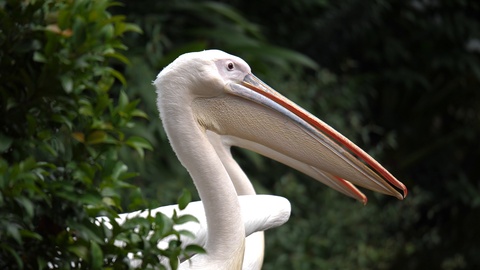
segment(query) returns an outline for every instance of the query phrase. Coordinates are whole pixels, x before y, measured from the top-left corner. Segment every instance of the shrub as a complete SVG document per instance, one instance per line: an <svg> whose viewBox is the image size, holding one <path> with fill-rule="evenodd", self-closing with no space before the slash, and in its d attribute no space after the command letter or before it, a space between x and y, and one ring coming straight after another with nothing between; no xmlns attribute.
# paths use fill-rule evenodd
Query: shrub
<svg viewBox="0 0 480 270"><path fill-rule="evenodd" d="M128 136L128 130L134 128L134 118L147 118L146 114L137 108L139 100L131 101L122 90L126 84L124 76L113 67L129 63L122 51L127 48L122 42L122 35L127 32L141 32L137 26L125 22L124 16L111 14L106 10L116 3L107 0L49 1L12 1L0 1L0 93L0 233L0 269L45 268L67 269L71 268L92 269L107 267L118 269L129 267L128 253L142 258L142 268L159 267L159 255L169 256L172 268L178 263L177 256L184 251L180 248L178 239L171 240L168 250L159 250L155 242L167 235L178 234L172 227L175 222L163 215L145 219L139 218L121 225L113 221L111 227L95 222L94 217L101 215L114 219L122 208L122 195L126 189L133 190L132 207L145 205L140 192L127 180L135 175L117 155L121 149L128 148L136 158L143 158L145 150L152 150L149 142L141 136ZM116 239L125 242L122 248L115 245ZM148 232L153 231L155 237L148 237Z"/></svg>

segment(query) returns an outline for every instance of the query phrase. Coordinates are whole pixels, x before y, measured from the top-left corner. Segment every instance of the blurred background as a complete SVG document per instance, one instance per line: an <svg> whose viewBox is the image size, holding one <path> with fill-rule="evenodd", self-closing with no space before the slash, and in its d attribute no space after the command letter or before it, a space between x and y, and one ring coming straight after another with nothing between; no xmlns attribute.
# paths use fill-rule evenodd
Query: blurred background
<svg viewBox="0 0 480 270"><path fill-rule="evenodd" d="M128 20L139 25L144 33L126 36L127 54L133 63L125 68L129 95L140 97L142 108L150 117L133 131L148 138L155 148L142 160L125 155L128 165L142 173L134 181L153 205L172 204L182 188L187 187L196 195L189 176L177 160L168 143L155 107L155 93L151 83L161 69L183 52L217 48L245 59L258 77L338 130L372 155L409 188L409 194L404 201L368 192L369 203L365 206L334 191L283 165L243 150L234 150L235 156L260 193L284 196L292 202L292 216L287 224L266 233L266 253L264 269L425 269L474 269L480 267L480 188L479 173L480 147L478 141L480 133L480 3L475 1L407 1L387 0L365 1L357 0L335 1L320 0L290 1L124 1L115 11L126 15Z"/></svg>
<svg viewBox="0 0 480 270"><path fill-rule="evenodd" d="M92 224L91 218L101 214L113 216L119 211L173 204L184 188L191 190L194 199L199 199L190 177L172 151L158 115L155 92L152 82L163 68L183 53L214 48L239 56L248 62L256 76L339 131L369 153L409 188L409 194L403 201L366 191L369 201L365 206L283 165L243 149L234 149L234 155L260 194L274 194L288 198L292 205L292 216L285 225L267 232L264 269L480 269L480 52L480 2L464 0L349 0L247 1L145 0L112 2L107 0L45 1L0 0L0 167L0 267L5 269L66 268L98 269L131 250L119 250L114 246L115 232L107 246L102 239L112 236ZM158 262L156 249L151 251L151 259Z"/></svg>

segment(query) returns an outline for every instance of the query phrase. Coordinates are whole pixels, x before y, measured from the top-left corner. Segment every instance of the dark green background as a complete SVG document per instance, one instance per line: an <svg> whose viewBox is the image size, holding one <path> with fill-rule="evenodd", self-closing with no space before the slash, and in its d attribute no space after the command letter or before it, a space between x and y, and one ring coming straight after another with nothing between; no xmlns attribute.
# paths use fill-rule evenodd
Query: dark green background
<svg viewBox="0 0 480 270"><path fill-rule="evenodd" d="M108 8L109 12L140 27L142 34L130 25L115 34L101 25L113 22L102 16L106 5L89 9L88 4L78 5L87 23L65 19L65 28L73 31L72 38L35 29L56 22L58 14L48 12L61 7L61 1L30 2L21 9L17 1L1 1L0 57L1 169L5 176L1 182L0 262L23 262L25 269L38 268L55 255L55 247L65 249L65 267L69 267L68 259L82 257L84 261L78 268L91 269L102 266L102 255L119 253L93 236L102 234L91 227L92 234L79 234L76 249L66 249L73 237L60 238L66 227L88 223L91 216L119 211L172 204L186 186L198 198L189 176L172 152L158 117L153 81L160 70L182 53L217 48L246 59L257 76L283 94L335 128L373 156L409 188L405 201L366 191L369 200L366 207L283 165L240 149L234 149L235 156L260 193L284 196L292 202L292 216L286 224L266 233L265 269L480 269L480 145L480 1L327 0L279 1L169 1L143 0L121 2ZM17 169L26 172L35 184L25 184L14 190L4 181ZM85 102L99 107L92 119L83 115ZM114 48L119 55L112 56L105 53L105 48ZM78 133L85 134L85 142L78 142ZM16 269L15 264L0 263L4 267ZM28 117L33 111L39 114L34 121ZM114 123L109 131L100 125ZM71 186L71 193L65 193L65 186ZM78 227L80 232L88 231L86 227ZM106 204L105 196L114 201Z"/></svg>

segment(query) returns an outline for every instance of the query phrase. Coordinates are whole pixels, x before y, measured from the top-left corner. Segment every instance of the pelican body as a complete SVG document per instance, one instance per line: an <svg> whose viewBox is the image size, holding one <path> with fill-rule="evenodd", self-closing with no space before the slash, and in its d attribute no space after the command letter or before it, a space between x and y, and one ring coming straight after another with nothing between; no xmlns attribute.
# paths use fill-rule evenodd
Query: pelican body
<svg viewBox="0 0 480 270"><path fill-rule="evenodd" d="M239 195L254 195L255 191L247 177L232 157L230 151L231 146L246 148L283 163L347 195L366 204L367 198L355 185L402 199L407 195L407 188L370 156L335 130L274 90L255 76L246 62L240 58L218 50L206 50L182 55L161 71L154 83L158 94L157 104L164 127L172 147L181 163L189 172L201 199L207 225L204 247L208 253L194 256L180 265L182 269L245 269L260 269L263 257L263 233L257 233L246 239L248 233L264 230L267 226L246 230L245 224L252 218L242 212Z"/></svg>

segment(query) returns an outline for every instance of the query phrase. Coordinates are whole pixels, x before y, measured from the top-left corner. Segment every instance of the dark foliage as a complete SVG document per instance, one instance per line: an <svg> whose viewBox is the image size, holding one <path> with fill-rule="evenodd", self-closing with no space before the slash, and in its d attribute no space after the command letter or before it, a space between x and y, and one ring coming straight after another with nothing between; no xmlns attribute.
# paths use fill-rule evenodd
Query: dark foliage
<svg viewBox="0 0 480 270"><path fill-rule="evenodd" d="M167 249L159 249L156 244L158 240L170 235L180 236L172 225L185 222L186 218L169 218L160 214L153 217L134 219L122 225L113 220L122 209L122 196L127 189L131 192L129 208L145 207L146 203L136 187L127 181L136 175L118 157L121 149L142 160L145 150L152 150L151 146L145 138L125 134L135 126L134 118L146 118L146 114L137 108L138 100L131 102L124 91L126 82L124 76L111 66L127 64L128 60L122 53L126 48L121 37L127 32L141 32L137 26L125 22L125 16L113 16L107 10L113 3L109 1L79 1L0 1L0 81L0 148L0 269L98 269L102 268L127 269L131 267L129 257L141 258L140 268L162 268L159 255L171 258L170 265L174 268L178 263L177 256L186 252L179 245L178 237L174 237ZM101 215L112 219L109 226L95 218ZM119 247L116 241L121 241L124 245Z"/></svg>

